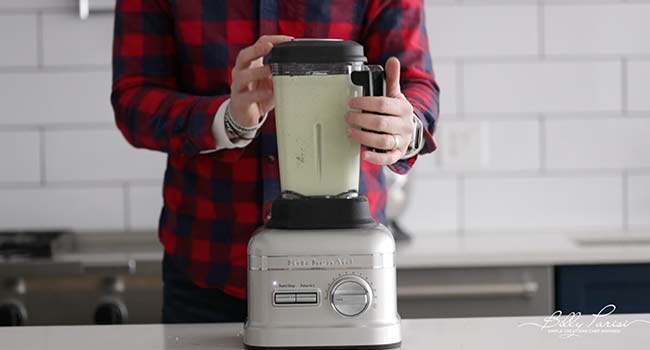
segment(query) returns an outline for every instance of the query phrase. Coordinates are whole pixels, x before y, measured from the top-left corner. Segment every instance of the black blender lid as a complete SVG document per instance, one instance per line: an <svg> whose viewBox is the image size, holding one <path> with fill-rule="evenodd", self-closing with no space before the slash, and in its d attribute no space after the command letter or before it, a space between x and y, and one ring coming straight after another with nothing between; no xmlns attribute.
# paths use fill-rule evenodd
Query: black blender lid
<svg viewBox="0 0 650 350"><path fill-rule="evenodd" d="M364 55L364 47L355 41L348 41L333 39L294 39L294 40L276 45L272 49L269 61L271 63L326 63L367 62L367 58Z"/></svg>

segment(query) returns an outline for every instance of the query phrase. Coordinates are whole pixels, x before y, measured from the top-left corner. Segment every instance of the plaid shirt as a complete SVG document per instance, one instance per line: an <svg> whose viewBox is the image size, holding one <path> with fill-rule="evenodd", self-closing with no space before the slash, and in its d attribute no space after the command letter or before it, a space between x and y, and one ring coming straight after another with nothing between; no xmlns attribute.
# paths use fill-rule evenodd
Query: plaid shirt
<svg viewBox="0 0 650 350"><path fill-rule="evenodd" d="M172 261L196 284L202 287L219 288L232 296L246 298L247 244L253 232L267 221L272 202L280 193L274 115L270 113L257 138L244 148L223 150L210 154L199 154L204 150L214 149L216 144L211 128L216 111L229 96L230 73L240 50L253 44L260 35L283 34L297 37L338 38L358 41L364 45L370 64L383 64L389 56L397 56L402 62L402 90L414 107L417 115L424 122L426 145L421 154L431 152L436 148L432 136L438 112L439 91L434 79L425 28L422 0L289 0L118 0L115 21L112 100L117 125L127 140L136 147L162 151L168 154L163 193L164 202L159 225L159 237ZM383 222L386 196L382 167L362 162L360 192L368 197L373 217ZM392 170L403 174L416 162L414 157L391 166Z"/></svg>

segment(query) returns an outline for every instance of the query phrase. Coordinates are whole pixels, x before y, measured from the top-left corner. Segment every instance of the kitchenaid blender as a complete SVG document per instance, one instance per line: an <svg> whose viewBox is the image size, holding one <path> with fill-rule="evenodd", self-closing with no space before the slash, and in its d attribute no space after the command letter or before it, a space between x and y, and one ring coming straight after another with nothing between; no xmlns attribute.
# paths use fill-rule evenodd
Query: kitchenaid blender
<svg viewBox="0 0 650 350"><path fill-rule="evenodd" d="M248 318L245 325L244 344L251 349L305 348L396 348L401 344L400 320L396 304L395 242L390 232L371 217L367 199L359 195L360 145L346 138L345 130L349 127L344 118L350 98L367 95L383 95L385 88L383 70L378 66L367 66L362 46L354 42L337 40L295 40L274 46L270 59L273 75L277 134L282 196L274 201L270 220L248 243Z"/></svg>

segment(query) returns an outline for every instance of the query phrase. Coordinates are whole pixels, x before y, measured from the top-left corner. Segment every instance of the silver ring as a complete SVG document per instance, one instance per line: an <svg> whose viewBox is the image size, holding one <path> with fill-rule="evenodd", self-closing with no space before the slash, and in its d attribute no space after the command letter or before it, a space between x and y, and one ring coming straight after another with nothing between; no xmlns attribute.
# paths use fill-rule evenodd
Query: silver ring
<svg viewBox="0 0 650 350"><path fill-rule="evenodd" d="M392 136L394 141L394 145L391 149L391 151L399 148L399 140L398 136L400 135L392 134L390 135Z"/></svg>

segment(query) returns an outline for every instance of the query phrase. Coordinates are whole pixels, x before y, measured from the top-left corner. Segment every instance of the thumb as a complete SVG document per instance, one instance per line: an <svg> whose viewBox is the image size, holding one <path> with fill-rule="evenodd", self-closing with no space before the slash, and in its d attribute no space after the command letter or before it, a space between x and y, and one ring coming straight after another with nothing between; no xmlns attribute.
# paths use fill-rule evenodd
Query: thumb
<svg viewBox="0 0 650 350"><path fill-rule="evenodd" d="M387 61L385 66L386 76L386 84L387 88L386 95L389 97L396 97L401 94L400 81L400 61L395 57L390 57Z"/></svg>

